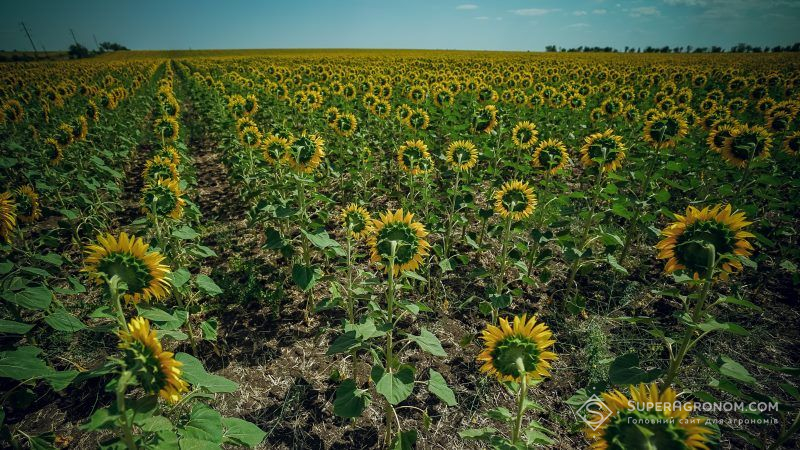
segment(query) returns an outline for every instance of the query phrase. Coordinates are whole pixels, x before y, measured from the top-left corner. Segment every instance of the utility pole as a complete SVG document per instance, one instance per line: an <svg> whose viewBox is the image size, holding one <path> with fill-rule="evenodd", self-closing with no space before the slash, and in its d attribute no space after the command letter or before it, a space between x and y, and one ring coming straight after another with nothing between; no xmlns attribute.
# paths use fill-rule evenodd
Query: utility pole
<svg viewBox="0 0 800 450"><path fill-rule="evenodd" d="M97 41L96 36L97 35L93 34L93 39L96 46L96 50L100 51L99 45Z"/></svg>
<svg viewBox="0 0 800 450"><path fill-rule="evenodd" d="M79 45L74 33L74 32L70 27L70 32L72 36L73 40L77 47L78 44Z"/></svg>
<svg viewBox="0 0 800 450"><path fill-rule="evenodd" d="M33 49L35 56L35 57L38 61L39 58L37 49L29 32L25 24L21 21L20 23L22 26L26 34Z"/></svg>

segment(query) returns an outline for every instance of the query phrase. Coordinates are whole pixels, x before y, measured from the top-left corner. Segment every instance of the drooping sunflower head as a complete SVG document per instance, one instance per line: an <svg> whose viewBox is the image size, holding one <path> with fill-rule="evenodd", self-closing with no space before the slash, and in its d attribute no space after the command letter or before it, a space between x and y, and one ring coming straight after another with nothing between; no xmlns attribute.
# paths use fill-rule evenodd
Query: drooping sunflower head
<svg viewBox="0 0 800 450"><path fill-rule="evenodd" d="M74 141L73 127L67 123L61 123L56 129L53 137L61 148L64 148L72 144Z"/></svg>
<svg viewBox="0 0 800 450"><path fill-rule="evenodd" d="M146 162L145 165L142 176L146 183L154 182L159 179L173 179L177 180L179 177L179 172L177 166L172 159L162 156L156 156Z"/></svg>
<svg viewBox="0 0 800 450"><path fill-rule="evenodd" d="M795 131L787 136L784 140L782 147L782 150L789 155L796 156L800 151L800 131Z"/></svg>
<svg viewBox="0 0 800 450"><path fill-rule="evenodd" d="M670 112L657 112L651 119L645 123L644 130L644 140L656 148L665 148L674 147L678 139L684 136L688 133L688 127L686 119L680 114L670 110Z"/></svg>
<svg viewBox="0 0 800 450"><path fill-rule="evenodd" d="M701 210L691 206L687 207L685 215L675 215L677 220L666 227L661 233L664 237L655 247L658 251L657 259L666 259L665 273L684 271L695 279L699 279L707 275L712 259L719 268L719 278L726 280L732 272L742 270L742 265L736 256L749 257L754 249L747 239L756 237L743 229L752 223L747 221L744 212L733 212L731 205L717 205L713 207L706 207Z"/></svg>
<svg viewBox="0 0 800 450"><path fill-rule="evenodd" d="M63 158L63 150L57 141L53 138L47 138L44 142L44 151L45 155L49 161L49 164L53 166L57 166Z"/></svg>
<svg viewBox="0 0 800 450"><path fill-rule="evenodd" d="M521 149L527 149L535 145L538 141L538 136L539 132L534 124L528 121L522 121L517 124L512 131L512 140L517 147Z"/></svg>
<svg viewBox="0 0 800 450"><path fill-rule="evenodd" d="M260 146L262 139L262 134L258 128L254 126L246 126L239 134L239 138L241 143L247 147L251 148Z"/></svg>
<svg viewBox="0 0 800 450"><path fill-rule="evenodd" d="M493 105L486 105L486 106L476 111L473 115L471 119L472 130L477 133L491 133L496 127L498 123L497 114L497 108Z"/></svg>
<svg viewBox="0 0 800 450"><path fill-rule="evenodd" d="M527 183L514 180L505 183L494 195L494 211L499 214L502 218L509 218L512 220L521 220L528 217L534 210L537 204L537 200L532 188Z"/></svg>
<svg viewBox="0 0 800 450"><path fill-rule="evenodd" d="M178 137L180 128L179 124L175 118L167 116L156 119L154 123L154 132L157 138L162 138L167 141L173 141Z"/></svg>
<svg viewBox="0 0 800 450"><path fill-rule="evenodd" d="M343 209L340 218L342 225L353 238L359 240L367 237L370 233L372 229L372 219L368 211L364 208L351 202L347 207Z"/></svg>
<svg viewBox="0 0 800 450"><path fill-rule="evenodd" d="M262 141L261 147L264 158L269 164L279 164L285 157L288 153L290 148L290 142L288 138L271 135Z"/></svg>
<svg viewBox="0 0 800 450"><path fill-rule="evenodd" d="M730 137L726 139L722 151L723 157L731 164L737 167L745 167L753 160L769 157L769 151L772 141L770 134L762 126L751 126L744 124L736 127L731 131Z"/></svg>
<svg viewBox="0 0 800 450"><path fill-rule="evenodd" d="M88 134L88 123L86 117L82 116L77 116L71 123L73 138L74 142L79 142L85 140Z"/></svg>
<svg viewBox="0 0 800 450"><path fill-rule="evenodd" d="M478 155L476 147L472 142L465 140L459 140L451 143L448 147L446 153L446 161L449 167L455 171L468 171L477 165Z"/></svg>
<svg viewBox="0 0 800 450"><path fill-rule="evenodd" d="M182 159L180 154L174 146L167 146L156 151L156 156L160 156L169 159L172 163L176 165L176 167L180 165Z"/></svg>
<svg viewBox="0 0 800 450"><path fill-rule="evenodd" d="M166 179L160 178L155 181L145 185L142 191L141 207L143 213L153 216L162 217L168 217L177 220L182 217L185 204L179 185L179 181L175 179Z"/></svg>
<svg viewBox="0 0 800 450"><path fill-rule="evenodd" d="M40 203L38 194L31 185L26 185L18 188L15 192L16 207L17 219L23 223L31 223L36 221L42 216Z"/></svg>
<svg viewBox="0 0 800 450"><path fill-rule="evenodd" d="M569 160L567 149L563 142L559 140L551 138L543 141L536 147L532 157L532 163L534 167L542 168L548 171L551 175L556 173L560 170L565 167Z"/></svg>
<svg viewBox="0 0 800 450"><path fill-rule="evenodd" d="M482 338L484 345L482 352L478 355L477 359L482 365L479 371L494 376L501 382L520 382L523 376L530 381L538 381L550 375L551 361L557 358L556 354L549 350L555 342L552 338L552 333L544 323L538 321L535 316L522 315L514 317L510 324L508 318L500 318L499 326L488 325L482 333Z"/></svg>
<svg viewBox="0 0 800 450"><path fill-rule="evenodd" d="M394 248L394 275L407 270L413 271L417 269L429 252L430 245L426 239L428 233L422 223L414 221L414 215L399 209L393 212L391 210L379 215L379 219L372 219L372 225L373 229L368 242L371 249L371 260L388 271L391 264L392 249Z"/></svg>
<svg viewBox="0 0 800 450"><path fill-rule="evenodd" d="M350 113L342 113L334 120L333 125L334 131L341 136L345 137L349 137L353 135L356 131L357 127L357 120L354 114Z"/></svg>
<svg viewBox="0 0 800 450"><path fill-rule="evenodd" d="M729 119L734 121L734 123L721 123L718 125L713 127L710 131L706 141L707 145L714 151L718 153L723 151L725 143L738 123L733 119Z"/></svg>
<svg viewBox="0 0 800 450"><path fill-rule="evenodd" d="M432 160L426 144L421 140L411 140L406 142L398 148L397 157L398 164L403 171L415 175L426 173L432 168Z"/></svg>
<svg viewBox="0 0 800 450"><path fill-rule="evenodd" d="M305 173L311 173L320 165L325 154L324 147L324 140L315 134L308 134L304 131L301 136L293 140L290 144L288 151L285 153L284 160L294 171Z"/></svg>
<svg viewBox="0 0 800 450"><path fill-rule="evenodd" d="M669 387L660 391L656 383L629 387L630 398L620 391L616 390L602 394L602 403L606 408L598 408L587 420L591 425L583 430L592 450L631 449L698 449L709 450L707 445L712 439L713 431L704 425L705 419L701 417L691 417L692 403L678 403L676 391Z"/></svg>
<svg viewBox="0 0 800 450"><path fill-rule="evenodd" d="M158 252L149 251L149 246L140 238L122 232L118 237L108 234L98 236L96 244L92 244L87 247L87 255L83 271L88 273L90 278L99 284L103 284L115 275L128 286L122 293L125 301L137 303L143 301L148 302L151 298L160 299L164 298L168 295L170 285L167 277L170 271L166 265L162 264L164 257Z"/></svg>
<svg viewBox="0 0 800 450"><path fill-rule="evenodd" d="M149 321L142 317L134 317L129 323L126 330L117 332L120 339L119 347L124 353L123 361L127 370L131 371L147 393L153 394L157 393L165 400L173 404L179 401L183 393L188 391L188 384L182 377L182 363L175 360L172 352L164 351L155 331L151 329Z"/></svg>
<svg viewBox="0 0 800 450"><path fill-rule="evenodd" d="M93 100L88 100L85 111L86 118L90 119L94 122L97 122L99 119L99 108Z"/></svg>
<svg viewBox="0 0 800 450"><path fill-rule="evenodd" d="M585 138L584 144L581 148L581 162L586 168L599 165L602 172L611 172L615 171L621 167L621 162L625 157L626 148L622 142L622 138L614 134L613 130L609 129L601 133L595 133Z"/></svg>
<svg viewBox="0 0 800 450"><path fill-rule="evenodd" d="M10 243L12 233L16 225L16 206L13 200L11 192L6 191L0 194L0 236L8 243Z"/></svg>

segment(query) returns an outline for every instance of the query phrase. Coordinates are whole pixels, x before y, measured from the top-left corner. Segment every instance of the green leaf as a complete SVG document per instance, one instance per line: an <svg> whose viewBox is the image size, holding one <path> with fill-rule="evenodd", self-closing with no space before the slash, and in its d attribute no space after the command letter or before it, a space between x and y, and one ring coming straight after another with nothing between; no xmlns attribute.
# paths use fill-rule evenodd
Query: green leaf
<svg viewBox="0 0 800 450"><path fill-rule="evenodd" d="M59 309L43 319L44 321L54 329L58 331L76 332L86 328L85 324L77 318L65 310L63 309Z"/></svg>
<svg viewBox="0 0 800 450"><path fill-rule="evenodd" d="M316 270L315 266L307 266L300 264L294 264L292 271L292 278L295 284L305 292L309 291L316 283Z"/></svg>
<svg viewBox="0 0 800 450"><path fill-rule="evenodd" d="M630 353L614 359L609 368L609 379L612 384L617 385L626 385L637 384L641 382L649 382L654 380L660 372L656 369L649 371L645 371L638 367L639 363L639 359L637 353Z"/></svg>
<svg viewBox="0 0 800 450"><path fill-rule="evenodd" d="M506 408L504 407L498 407L487 411L486 415L491 419L507 423L513 421L515 416Z"/></svg>
<svg viewBox="0 0 800 450"><path fill-rule="evenodd" d="M356 330L351 330L344 333L335 339L326 353L326 355L331 355L348 352L360 345L360 340L356 338Z"/></svg>
<svg viewBox="0 0 800 450"><path fill-rule="evenodd" d="M611 267L618 272L622 273L626 275L628 274L628 270L619 264L615 256L614 256L610 254L608 255L607 256L607 260Z"/></svg>
<svg viewBox="0 0 800 450"><path fill-rule="evenodd" d="M215 296L223 293L222 289L208 276L203 274L198 274L195 279L196 282L199 289L206 294L211 296Z"/></svg>
<svg viewBox="0 0 800 450"><path fill-rule="evenodd" d="M184 240L189 240L197 238L200 235L193 228L187 225L185 225L180 228L172 232L172 236Z"/></svg>
<svg viewBox="0 0 800 450"><path fill-rule="evenodd" d="M182 438L181 441L186 438L199 440L218 445L222 443L223 437L223 423L220 413L209 407L201 403L195 403L190 414L188 421L179 432ZM183 442L181 446L183 449Z"/></svg>
<svg viewBox="0 0 800 450"><path fill-rule="evenodd" d="M60 254L50 252L44 255L35 255L34 258L52 265L59 267L63 264L64 261Z"/></svg>
<svg viewBox="0 0 800 450"><path fill-rule="evenodd" d="M485 440L494 436L498 433L497 429L490 427L484 427L486 428L474 429L469 429L461 431L457 434L463 439Z"/></svg>
<svg viewBox="0 0 800 450"><path fill-rule="evenodd" d="M423 277L417 273L409 270L407 270L402 272L402 276L405 277L410 278L427 284L427 280Z"/></svg>
<svg viewBox="0 0 800 450"><path fill-rule="evenodd" d="M50 375L55 371L37 356L42 352L40 348L29 346L22 346L13 351L0 352L0 377L10 378L19 381L40 378Z"/></svg>
<svg viewBox="0 0 800 450"><path fill-rule="evenodd" d="M396 435L396 436L390 447L393 450L414 450L417 439L417 431L412 429L407 431L402 431Z"/></svg>
<svg viewBox="0 0 800 450"><path fill-rule="evenodd" d="M447 383L443 376L438 372L432 369L429 369L429 375L428 390L449 406L454 406L457 404L454 392L452 390L447 384Z"/></svg>
<svg viewBox="0 0 800 450"><path fill-rule="evenodd" d="M713 319L706 322L698 324L698 328L705 332L717 331L720 330L724 331L729 332L736 335L744 336L750 334L747 330L740 326L734 323L720 323Z"/></svg>
<svg viewBox="0 0 800 450"><path fill-rule="evenodd" d="M80 426L81 429L91 431L116 427L116 421L120 418L119 414L112 413L109 408L100 408L102 409L95 410L88 422Z"/></svg>
<svg viewBox="0 0 800 450"><path fill-rule="evenodd" d="M425 351L435 356L446 357L447 353L443 349L439 340L435 335L422 327L420 336L408 335L408 338L416 343Z"/></svg>
<svg viewBox="0 0 800 450"><path fill-rule="evenodd" d="M2 297L11 302L32 310L43 310L48 308L52 300L53 296L49 289L42 285L38 286L32 287L27 287L16 293L4 293Z"/></svg>
<svg viewBox="0 0 800 450"><path fill-rule="evenodd" d="M260 444L266 436L266 432L262 430L256 425L243 419L226 417L222 419L224 429L223 438L224 443L245 446L249 448L254 448Z"/></svg>
<svg viewBox="0 0 800 450"><path fill-rule="evenodd" d="M719 368L720 374L747 384L755 384L756 381L742 365L729 357L724 355L718 360L722 362Z"/></svg>
<svg viewBox="0 0 800 450"><path fill-rule="evenodd" d="M316 247L322 249L333 247L339 247L340 245L334 240L330 238L327 232L323 230L315 234L313 234L301 229L301 231L306 238Z"/></svg>
<svg viewBox="0 0 800 450"><path fill-rule="evenodd" d="M217 331L218 323L216 319L212 318L202 322L200 325L203 335L203 339L211 341L215 341L217 338Z"/></svg>
<svg viewBox="0 0 800 450"><path fill-rule="evenodd" d="M750 309L757 311L761 311L762 308L749 301L735 297L731 296L720 296L718 301L725 303L732 304Z"/></svg>
<svg viewBox="0 0 800 450"><path fill-rule="evenodd" d="M4 319L0 319L0 333L13 334L25 334L29 332L33 327L33 325L28 324Z"/></svg>
<svg viewBox="0 0 800 450"><path fill-rule="evenodd" d="M405 400L412 393L414 386L414 374L413 370L410 366L402 365L396 373L387 372L381 367L377 365L373 367L371 376L375 384L375 388L378 393L384 396L390 404L396 405Z"/></svg>
<svg viewBox="0 0 800 450"><path fill-rule="evenodd" d="M173 426L172 422L167 418L163 416L157 415L137 420L136 424L141 427L142 431L149 432L156 432L161 431L172 430Z"/></svg>
<svg viewBox="0 0 800 450"><path fill-rule="evenodd" d="M188 270L184 268L180 268L170 273L169 277L172 285L176 288L180 288L186 284L189 280L191 278L191 274Z"/></svg>
<svg viewBox="0 0 800 450"><path fill-rule="evenodd" d="M183 364L182 370L184 379L194 386L204 388L212 393L230 393L236 391L238 385L234 382L218 375L210 374L206 371L201 362L193 356L186 353L180 352L175 355L175 359Z"/></svg>
<svg viewBox="0 0 800 450"><path fill-rule="evenodd" d="M74 379L78 376L79 372L75 370L57 371L53 370L52 373L43 377L50 384L54 391L60 391L64 389L70 385Z"/></svg>
<svg viewBox="0 0 800 450"><path fill-rule="evenodd" d="M371 397L367 389L358 389L353 379L347 379L336 389L334 404L334 412L338 417L350 418L359 417L370 403Z"/></svg>

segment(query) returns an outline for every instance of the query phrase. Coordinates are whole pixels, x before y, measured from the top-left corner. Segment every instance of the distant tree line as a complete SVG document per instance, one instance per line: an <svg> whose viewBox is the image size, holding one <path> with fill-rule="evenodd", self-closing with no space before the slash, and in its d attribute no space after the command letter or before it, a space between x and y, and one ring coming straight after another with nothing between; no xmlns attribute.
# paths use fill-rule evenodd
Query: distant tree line
<svg viewBox="0 0 800 450"><path fill-rule="evenodd" d="M574 48L557 47L556 45L547 45L545 48L546 52L609 52L616 53L620 52L629 53L722 53L727 51L719 46L703 47L684 46L676 47L654 47L650 46L644 47L632 47L626 46L621 50L608 46L604 47L594 46L581 46ZM740 43L730 48L727 52L734 53L766 53L770 52L774 53L785 52L800 52L800 42L789 45L768 47L752 46L745 43Z"/></svg>
<svg viewBox="0 0 800 450"><path fill-rule="evenodd" d="M121 51L126 51L130 50L126 47L117 43L109 42L101 42L96 50L91 51L81 44L77 43L70 45L68 52L70 59L79 59L102 54L106 52Z"/></svg>

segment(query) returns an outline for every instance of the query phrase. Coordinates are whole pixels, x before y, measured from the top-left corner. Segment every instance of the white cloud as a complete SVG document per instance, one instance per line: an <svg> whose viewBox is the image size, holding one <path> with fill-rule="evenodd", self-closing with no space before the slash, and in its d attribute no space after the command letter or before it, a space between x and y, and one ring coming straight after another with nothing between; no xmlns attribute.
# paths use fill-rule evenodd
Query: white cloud
<svg viewBox="0 0 800 450"><path fill-rule="evenodd" d="M705 6L709 3L705 0L664 0L664 3L674 6L680 5L683 6Z"/></svg>
<svg viewBox="0 0 800 450"><path fill-rule="evenodd" d="M595 9L591 12L594 14L599 15L603 15L607 13L607 10L605 9Z"/></svg>
<svg viewBox="0 0 800 450"><path fill-rule="evenodd" d="M477 20L487 20L490 18L487 16L478 16L474 18Z"/></svg>
<svg viewBox="0 0 800 450"><path fill-rule="evenodd" d="M572 23L574 24L567 25L566 28L586 28L590 26L588 23Z"/></svg>
<svg viewBox="0 0 800 450"><path fill-rule="evenodd" d="M515 15L524 16L540 16L545 15L551 13L560 11L560 9L554 9L532 8L525 9L519 9L508 11Z"/></svg>
<svg viewBox="0 0 800 450"><path fill-rule="evenodd" d="M478 9L478 5L472 4L461 4L456 7L457 10L473 10Z"/></svg>
<svg viewBox="0 0 800 450"><path fill-rule="evenodd" d="M656 16L660 15L660 11L654 7L651 6L647 7L638 7L630 9L629 12L631 17L652 16Z"/></svg>
<svg viewBox="0 0 800 450"><path fill-rule="evenodd" d="M584 16L588 14L587 11L581 10L576 10L578 11L574 11L572 14L576 16Z"/></svg>

